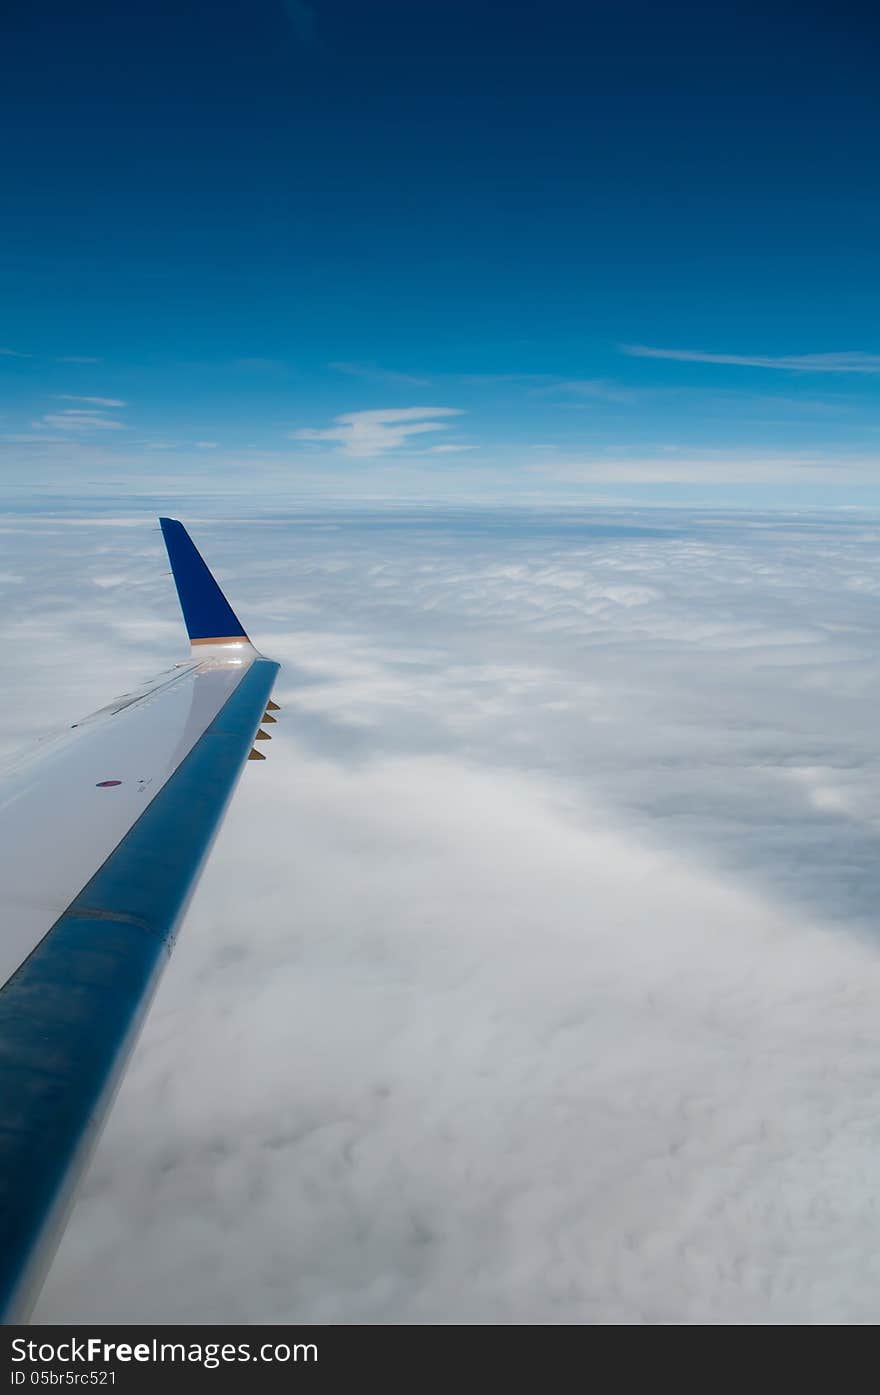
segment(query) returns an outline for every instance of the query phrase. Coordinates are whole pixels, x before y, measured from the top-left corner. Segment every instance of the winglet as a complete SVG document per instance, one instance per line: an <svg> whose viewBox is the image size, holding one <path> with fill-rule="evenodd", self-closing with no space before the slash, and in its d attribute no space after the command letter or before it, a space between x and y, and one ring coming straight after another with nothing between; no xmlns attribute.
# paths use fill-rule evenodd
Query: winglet
<svg viewBox="0 0 880 1395"><path fill-rule="evenodd" d="M249 643L248 636L183 525L178 520L159 518L160 523L188 635L193 646Z"/></svg>

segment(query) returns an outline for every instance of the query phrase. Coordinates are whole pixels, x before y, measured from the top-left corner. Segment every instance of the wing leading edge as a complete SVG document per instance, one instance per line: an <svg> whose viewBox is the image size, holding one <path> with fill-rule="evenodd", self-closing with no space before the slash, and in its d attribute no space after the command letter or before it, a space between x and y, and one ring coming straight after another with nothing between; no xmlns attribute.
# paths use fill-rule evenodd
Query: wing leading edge
<svg viewBox="0 0 880 1395"><path fill-rule="evenodd" d="M185 910L268 705L279 665L256 652L181 524L163 519L163 530L189 634L222 620L215 634L195 634L194 661L72 729L69 737L12 775L0 797L0 882L4 887L4 921L0 937L0 1311L3 1321L24 1320L32 1307L73 1203L75 1189L102 1127Z"/></svg>

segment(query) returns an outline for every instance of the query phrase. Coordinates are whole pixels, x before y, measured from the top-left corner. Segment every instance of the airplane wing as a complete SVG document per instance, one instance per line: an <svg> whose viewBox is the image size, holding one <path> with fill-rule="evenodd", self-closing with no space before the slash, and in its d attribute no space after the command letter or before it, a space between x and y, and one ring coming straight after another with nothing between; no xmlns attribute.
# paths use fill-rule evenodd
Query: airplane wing
<svg viewBox="0 0 880 1395"><path fill-rule="evenodd" d="M261 722L272 722L270 695L279 665L258 654L181 523L160 519L191 647L191 657L139 691L116 700L10 771L0 787L0 1149L0 1319L23 1321L33 1305L72 1206L74 1193L106 1117L189 900L246 759L260 759Z"/></svg>

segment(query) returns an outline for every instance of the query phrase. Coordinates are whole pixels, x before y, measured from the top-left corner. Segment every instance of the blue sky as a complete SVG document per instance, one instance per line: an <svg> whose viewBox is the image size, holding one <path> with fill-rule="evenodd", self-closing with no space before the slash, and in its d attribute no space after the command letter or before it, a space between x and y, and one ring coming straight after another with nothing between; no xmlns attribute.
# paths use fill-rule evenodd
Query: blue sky
<svg viewBox="0 0 880 1395"><path fill-rule="evenodd" d="M123 494L266 490L324 498L880 504L877 143L876 18L816 5L490 4L266 0L250 3L15 5L1 65L5 128L17 132L3 154L0 350L0 444L11 488L83 491L96 484Z"/></svg>

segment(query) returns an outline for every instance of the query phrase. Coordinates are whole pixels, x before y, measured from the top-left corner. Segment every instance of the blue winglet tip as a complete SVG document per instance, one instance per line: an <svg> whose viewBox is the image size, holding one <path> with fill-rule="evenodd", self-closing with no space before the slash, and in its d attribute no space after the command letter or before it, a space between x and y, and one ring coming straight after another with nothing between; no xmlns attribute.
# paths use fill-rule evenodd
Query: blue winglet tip
<svg viewBox="0 0 880 1395"><path fill-rule="evenodd" d="M177 520L161 517L159 521L166 547L188 635L192 644L219 643L226 641L247 641L248 636L182 523Z"/></svg>

